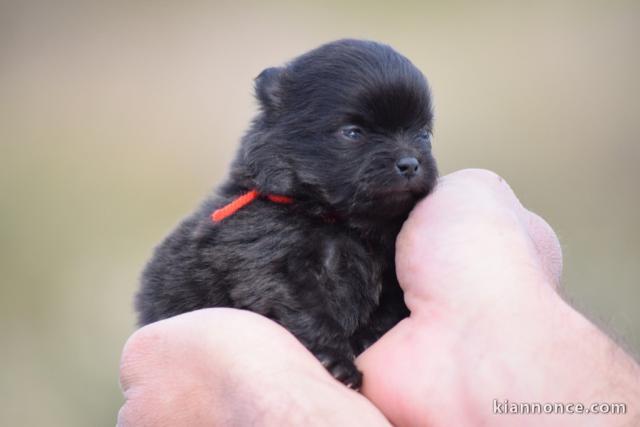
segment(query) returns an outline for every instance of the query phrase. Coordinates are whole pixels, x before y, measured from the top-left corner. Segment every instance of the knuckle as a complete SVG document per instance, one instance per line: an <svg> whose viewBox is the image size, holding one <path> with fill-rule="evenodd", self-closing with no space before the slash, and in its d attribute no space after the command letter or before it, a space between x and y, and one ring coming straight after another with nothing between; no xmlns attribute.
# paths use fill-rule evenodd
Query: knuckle
<svg viewBox="0 0 640 427"><path fill-rule="evenodd" d="M458 174L462 177L481 183L495 185L496 182L501 183L505 182L504 178L499 175L495 172L487 169L475 168L468 169L464 169L455 173Z"/></svg>
<svg viewBox="0 0 640 427"><path fill-rule="evenodd" d="M453 173L458 176L460 181L469 189L475 191L488 195L492 195L501 199L508 200L515 205L520 205L517 196L509 184L503 177L492 171L485 169L467 169Z"/></svg>

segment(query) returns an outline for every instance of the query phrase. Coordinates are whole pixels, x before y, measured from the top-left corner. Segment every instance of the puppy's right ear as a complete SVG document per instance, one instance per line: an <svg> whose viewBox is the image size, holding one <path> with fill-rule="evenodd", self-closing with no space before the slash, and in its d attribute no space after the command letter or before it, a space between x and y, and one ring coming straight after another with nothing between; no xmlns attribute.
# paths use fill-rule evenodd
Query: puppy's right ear
<svg viewBox="0 0 640 427"><path fill-rule="evenodd" d="M282 103L281 92L281 82L282 68L272 67L264 70L255 78L255 85L256 95L261 104L262 108L266 111L276 112L280 108Z"/></svg>

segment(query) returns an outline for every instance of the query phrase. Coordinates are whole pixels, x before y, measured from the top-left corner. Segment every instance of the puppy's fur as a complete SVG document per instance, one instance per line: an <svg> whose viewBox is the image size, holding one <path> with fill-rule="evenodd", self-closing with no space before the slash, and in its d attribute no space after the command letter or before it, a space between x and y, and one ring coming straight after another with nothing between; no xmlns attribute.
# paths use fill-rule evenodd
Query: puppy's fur
<svg viewBox="0 0 640 427"><path fill-rule="evenodd" d="M416 202L431 191L438 175L431 151L432 110L429 89L424 76L411 62L388 46L368 41L343 40L320 46L282 67L265 69L256 80L256 90L261 109L243 140L226 182L157 247L142 276L142 286L136 300L141 325L189 311L209 307L234 307L253 311L280 322L311 350L336 378L358 389L362 376L353 363L354 357L408 313L395 274L394 259L395 239L404 221ZM286 195L295 201L290 204L278 204L263 196L218 223L212 221L209 214L254 188L264 195Z"/></svg>

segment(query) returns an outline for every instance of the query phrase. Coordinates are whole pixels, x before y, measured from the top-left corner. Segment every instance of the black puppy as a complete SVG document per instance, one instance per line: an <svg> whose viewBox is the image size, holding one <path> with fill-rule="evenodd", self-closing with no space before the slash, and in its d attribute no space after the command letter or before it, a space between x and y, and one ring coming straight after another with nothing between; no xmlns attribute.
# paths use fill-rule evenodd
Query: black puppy
<svg viewBox="0 0 640 427"><path fill-rule="evenodd" d="M268 68L256 78L256 90L261 109L245 136L226 182L158 246L144 273L136 304L141 325L204 307L234 307L254 311L282 324L310 349L336 378L356 389L363 378L353 363L353 358L408 314L394 271L395 238L413 205L431 191L437 179L437 169L431 153L432 110L428 83L411 62L388 46L369 41L343 40L324 45L299 57L281 68Z"/></svg>

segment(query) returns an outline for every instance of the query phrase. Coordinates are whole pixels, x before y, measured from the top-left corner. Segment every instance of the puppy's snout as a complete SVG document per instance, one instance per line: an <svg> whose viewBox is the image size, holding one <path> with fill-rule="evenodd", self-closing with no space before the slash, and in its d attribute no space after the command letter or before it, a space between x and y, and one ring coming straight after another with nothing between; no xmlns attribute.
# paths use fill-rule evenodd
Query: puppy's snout
<svg viewBox="0 0 640 427"><path fill-rule="evenodd" d="M418 173L420 166L419 161L414 157L406 157L399 159L396 163L396 169L399 174L408 178L412 177Z"/></svg>

